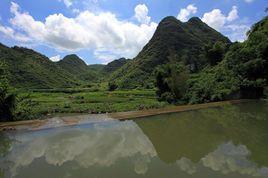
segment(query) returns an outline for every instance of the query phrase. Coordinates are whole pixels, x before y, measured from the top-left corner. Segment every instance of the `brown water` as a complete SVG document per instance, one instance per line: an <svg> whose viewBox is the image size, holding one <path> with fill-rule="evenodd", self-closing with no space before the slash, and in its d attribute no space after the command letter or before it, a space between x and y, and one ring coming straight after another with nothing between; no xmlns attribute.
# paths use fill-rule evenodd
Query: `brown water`
<svg viewBox="0 0 268 178"><path fill-rule="evenodd" d="M93 122L77 126L49 129L31 132L27 131L22 131L2 133L0 137L0 177L33 178L124 178L132 177L165 178L231 178L268 177L268 103L262 102L252 102L238 105L187 112L155 116L133 121L113 121Z"/></svg>

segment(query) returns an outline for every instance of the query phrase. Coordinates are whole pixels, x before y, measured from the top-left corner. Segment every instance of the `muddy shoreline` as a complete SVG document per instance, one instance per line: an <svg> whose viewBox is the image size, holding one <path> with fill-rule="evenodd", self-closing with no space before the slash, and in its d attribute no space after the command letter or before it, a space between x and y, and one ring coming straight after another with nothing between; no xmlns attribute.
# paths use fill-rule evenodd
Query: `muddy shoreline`
<svg viewBox="0 0 268 178"><path fill-rule="evenodd" d="M7 122L0 122L0 131L24 130L37 130L57 127L70 126L86 123L91 120L95 120L96 122L116 119L119 120L127 120L138 119L144 117L156 115L172 113L189 111L202 109L209 108L218 107L230 104L236 104L249 102L253 100L232 100L228 101L214 102L202 104L189 105L171 106L166 108L156 109L145 110L135 111L121 112L105 114L93 114L75 115L59 116L51 118L21 121Z"/></svg>

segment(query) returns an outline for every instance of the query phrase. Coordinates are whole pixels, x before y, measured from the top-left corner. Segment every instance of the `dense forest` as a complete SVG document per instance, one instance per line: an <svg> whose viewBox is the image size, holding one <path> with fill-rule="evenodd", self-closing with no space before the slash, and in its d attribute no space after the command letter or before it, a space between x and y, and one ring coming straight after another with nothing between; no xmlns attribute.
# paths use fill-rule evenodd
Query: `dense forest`
<svg viewBox="0 0 268 178"><path fill-rule="evenodd" d="M159 24L155 33L150 41L134 59L129 59L121 58L113 61L105 65L88 65L75 54L68 55L58 62L53 62L43 55L33 50L17 46L10 48L0 43L0 70L1 76L0 81L0 88L1 92L0 101L1 115L8 119L29 111L33 103L25 96L21 98L17 97L13 92L15 88L21 90L50 89L54 90L61 89L66 90L69 88L85 88L89 89L94 86L94 92L101 88L107 91L139 89L143 90L148 89L154 90L159 101L171 103L200 103L232 99L249 98L259 98L263 96L264 91L268 84L268 17L264 18L253 26L247 34L247 40L241 43L237 42L232 43L229 39L204 23L199 18L195 17L184 23L178 20L174 17L166 17Z"/></svg>
<svg viewBox="0 0 268 178"><path fill-rule="evenodd" d="M200 71L191 71L191 66L181 60L179 56L170 54L168 63L159 67L156 71L156 78L157 94L160 99L172 102L183 101L189 103L199 103L224 100L228 99L251 98L259 98L263 96L263 91L266 85L267 87L268 71L268 19L267 17L254 25L248 33L248 38L245 42L241 43L236 42L232 44L228 43L224 43L219 41L214 44L210 44L203 46L202 58L205 62Z"/></svg>

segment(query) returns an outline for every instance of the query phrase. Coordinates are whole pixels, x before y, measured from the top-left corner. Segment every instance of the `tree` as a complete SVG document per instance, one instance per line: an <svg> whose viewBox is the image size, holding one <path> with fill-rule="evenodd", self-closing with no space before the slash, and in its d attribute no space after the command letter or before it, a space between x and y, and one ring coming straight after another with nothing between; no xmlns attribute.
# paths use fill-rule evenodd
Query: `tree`
<svg viewBox="0 0 268 178"><path fill-rule="evenodd" d="M216 42L212 47L210 45L205 48L206 49L205 53L206 51L206 56L211 66L213 66L217 64L221 61L222 61L223 58L227 48L226 44L220 41Z"/></svg>
<svg viewBox="0 0 268 178"><path fill-rule="evenodd" d="M109 91L113 91L117 89L119 87L113 82L109 82L108 85L108 89Z"/></svg>
<svg viewBox="0 0 268 178"><path fill-rule="evenodd" d="M0 62L0 121L14 120L15 102L15 94L9 92L9 87L7 75L6 68L5 64L2 62Z"/></svg>
<svg viewBox="0 0 268 178"><path fill-rule="evenodd" d="M162 66L157 68L156 73L156 83L157 91L156 93L160 101L161 100L165 100L171 103L175 102L182 101L185 93L187 89L186 81L188 80L189 75L189 71L185 65L181 62L175 62L177 61L181 61L176 59L177 57L173 55L169 56L170 63L163 65Z"/></svg>

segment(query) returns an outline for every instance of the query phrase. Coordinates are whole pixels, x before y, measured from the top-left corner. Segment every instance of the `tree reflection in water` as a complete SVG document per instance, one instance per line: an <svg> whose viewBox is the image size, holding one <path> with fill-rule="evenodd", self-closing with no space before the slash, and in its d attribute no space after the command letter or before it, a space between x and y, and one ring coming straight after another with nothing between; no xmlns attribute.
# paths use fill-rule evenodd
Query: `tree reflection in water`
<svg viewBox="0 0 268 178"><path fill-rule="evenodd" d="M147 118L121 122L117 121L100 122L71 127L30 132L20 132L1 137L1 154L0 164L4 169L5 177L31 178L37 176L41 178L54 177L136 177L144 176L149 177L169 177L200 178L209 176L223 178L227 177L242 178L258 176L263 177L268 176L268 145L267 103L254 103L234 106L230 105L223 108L215 108L189 112L155 116ZM258 113L254 108L258 108Z"/></svg>

